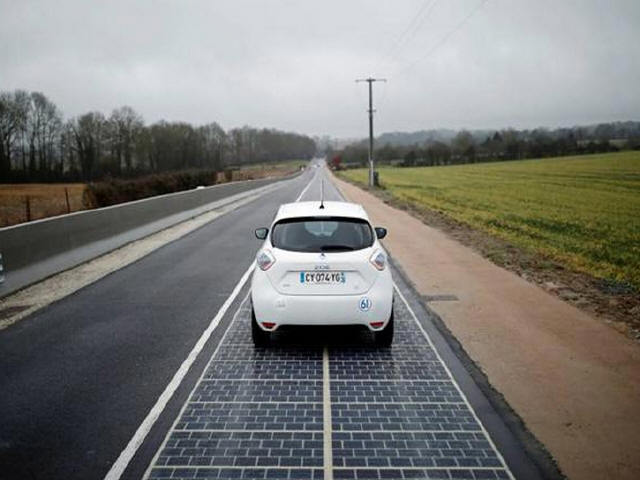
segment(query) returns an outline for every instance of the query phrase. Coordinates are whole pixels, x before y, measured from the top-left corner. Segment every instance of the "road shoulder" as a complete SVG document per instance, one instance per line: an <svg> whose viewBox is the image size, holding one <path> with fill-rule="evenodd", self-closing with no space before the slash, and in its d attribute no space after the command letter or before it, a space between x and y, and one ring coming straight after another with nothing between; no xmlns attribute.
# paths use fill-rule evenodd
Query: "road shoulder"
<svg viewBox="0 0 640 480"><path fill-rule="evenodd" d="M483 258L439 231L424 224L407 213L389 206L374 196L339 179L333 179L349 200L363 204L374 222L389 227L390 233L385 245L432 310L440 316L445 326L460 343L462 347L538 439L543 443L570 478L640 478L640 420L636 416L640 391L640 349L631 341L594 318Z"/></svg>

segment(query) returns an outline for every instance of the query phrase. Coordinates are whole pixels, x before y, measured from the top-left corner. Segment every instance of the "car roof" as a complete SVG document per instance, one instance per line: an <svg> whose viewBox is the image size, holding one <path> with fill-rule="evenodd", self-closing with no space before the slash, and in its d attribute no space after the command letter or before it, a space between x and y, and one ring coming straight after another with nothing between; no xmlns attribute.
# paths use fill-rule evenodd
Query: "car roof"
<svg viewBox="0 0 640 480"><path fill-rule="evenodd" d="M304 202L289 203L281 205L276 215L274 222L283 219L301 217L345 217L362 219L370 221L363 207L358 204L347 202L327 201L323 202L324 208L320 209L320 201L308 201Z"/></svg>

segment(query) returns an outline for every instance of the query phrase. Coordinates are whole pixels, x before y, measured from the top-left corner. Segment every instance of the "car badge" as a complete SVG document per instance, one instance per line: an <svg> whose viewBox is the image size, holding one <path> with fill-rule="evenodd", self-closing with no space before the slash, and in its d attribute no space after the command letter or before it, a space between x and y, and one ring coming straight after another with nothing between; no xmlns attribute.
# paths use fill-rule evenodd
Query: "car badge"
<svg viewBox="0 0 640 480"><path fill-rule="evenodd" d="M327 258L326 257L325 253L320 253L320 257L319 255L320 260L324 260L323 261Z"/></svg>

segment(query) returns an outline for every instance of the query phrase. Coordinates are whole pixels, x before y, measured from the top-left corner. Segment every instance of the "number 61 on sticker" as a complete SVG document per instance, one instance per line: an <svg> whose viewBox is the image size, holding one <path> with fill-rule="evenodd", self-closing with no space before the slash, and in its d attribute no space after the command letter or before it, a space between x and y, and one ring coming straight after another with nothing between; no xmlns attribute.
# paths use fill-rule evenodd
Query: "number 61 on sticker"
<svg viewBox="0 0 640 480"><path fill-rule="evenodd" d="M359 309L364 312L365 312L369 311L372 305L372 301L367 297L362 297L359 302Z"/></svg>

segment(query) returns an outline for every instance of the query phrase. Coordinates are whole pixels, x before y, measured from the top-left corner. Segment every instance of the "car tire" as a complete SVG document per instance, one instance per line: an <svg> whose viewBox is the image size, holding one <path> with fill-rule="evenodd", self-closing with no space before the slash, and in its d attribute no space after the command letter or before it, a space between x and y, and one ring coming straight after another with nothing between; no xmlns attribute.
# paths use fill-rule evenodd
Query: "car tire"
<svg viewBox="0 0 640 480"><path fill-rule="evenodd" d="M393 308L388 322L385 328L380 331L374 332L374 344L378 347L389 347L392 345L394 332L394 317Z"/></svg>
<svg viewBox="0 0 640 480"><path fill-rule="evenodd" d="M255 347L263 347L268 345L270 341L270 332L267 332L261 329L258 324L253 310L252 308L251 313L252 339Z"/></svg>

